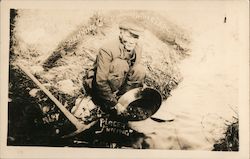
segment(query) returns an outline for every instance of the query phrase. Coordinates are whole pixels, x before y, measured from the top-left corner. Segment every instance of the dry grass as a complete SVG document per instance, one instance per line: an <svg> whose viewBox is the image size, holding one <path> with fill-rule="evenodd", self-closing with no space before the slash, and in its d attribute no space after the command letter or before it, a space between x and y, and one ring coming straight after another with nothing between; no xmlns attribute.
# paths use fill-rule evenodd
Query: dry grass
<svg viewBox="0 0 250 159"><path fill-rule="evenodd" d="M92 67L93 63L98 52L98 48L107 40L117 36L118 30L117 26L121 19L125 18L133 18L128 13L112 14L112 12L88 15L83 22L74 21L67 15L65 19L56 13L46 14L40 11L20 10L12 10L13 19L11 23L10 64L9 99L10 97L9 110L10 115L9 122L9 133L8 144L32 144L37 145L49 143L50 138L55 135L55 128L69 125L62 114L59 117L59 121L44 125L41 121L36 119L41 119L49 113L58 113L58 111L53 103L42 93L35 97L31 97L29 93L32 89L37 88L34 84L16 65L20 63L30 69L40 82L45 85L58 100L70 110L74 105L77 97L84 95L83 81L86 76L86 70ZM165 99L169 96L170 91L176 87L182 78L178 65L181 59L186 56L187 50L181 49L177 49L176 44L169 41L170 38L180 41L180 37L185 35L182 31L166 21L166 26L171 26L175 30L171 35L172 31L165 33L166 29L156 30L155 24L147 24L144 19L144 24L147 28L147 33L142 42L144 47L143 62L147 70L147 75L146 84L159 90ZM60 83L69 84L66 91L59 86ZM42 113L45 107L49 107L47 114ZM43 133L44 138L35 139ZM18 115L16 110L23 113ZM63 128L62 130L72 130ZM48 36L44 37L41 33ZM164 34L166 36L159 36ZM150 16L155 17L156 15Z"/></svg>
<svg viewBox="0 0 250 159"><path fill-rule="evenodd" d="M214 145L213 151L239 151L239 123L238 118L235 118L236 121L232 122L231 124L227 125L227 129L225 133L224 132L224 137L222 138L215 144Z"/></svg>
<svg viewBox="0 0 250 159"><path fill-rule="evenodd" d="M69 79L73 82L76 89L74 94L71 96L79 96L82 92L82 85L86 69L90 68L97 53L98 49L105 40L113 37L117 30L116 25L122 20L128 18L133 18L133 14L129 12L125 13L113 14L112 12L103 14L97 13L90 17L88 21L76 27L75 31L70 30L66 39L61 41L48 58L44 59L47 55L39 50L39 45L25 43L20 36L22 29L19 25L26 16L22 10L16 18L17 23L15 23L12 39L13 44L11 48L13 53L13 65L20 63L35 70L32 70L41 81L45 83L50 83L51 86L55 86L60 80ZM165 100L169 95L170 91L175 88L182 79L181 75L178 68L178 64L182 58L186 57L188 49L180 46L185 43L189 43L184 31L175 26L164 18L159 15L144 11L137 11L133 13L141 16L142 14L147 18L137 17L137 19L149 31L143 41L144 48L143 62L147 69L147 75L146 84L159 90L160 90ZM36 71L36 66L40 66L43 65L49 70L45 71ZM156 30L156 25L159 25L159 21L164 26ZM151 18L154 21L148 21L147 17ZM182 43L177 44L177 41Z"/></svg>

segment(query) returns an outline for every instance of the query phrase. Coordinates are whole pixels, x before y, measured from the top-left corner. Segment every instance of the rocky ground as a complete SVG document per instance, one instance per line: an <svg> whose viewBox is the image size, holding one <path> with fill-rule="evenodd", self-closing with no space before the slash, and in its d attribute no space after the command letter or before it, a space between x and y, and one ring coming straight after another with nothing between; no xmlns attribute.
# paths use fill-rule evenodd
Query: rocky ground
<svg viewBox="0 0 250 159"><path fill-rule="evenodd" d="M77 97L86 95L81 83L86 75L86 70L91 67L96 56L99 47L107 40L118 35L118 24L121 19L133 18L139 21L146 29L145 35L141 41L144 49L143 63L147 69L147 85L155 88L160 91L165 100L161 108L155 116L164 119L172 115L176 119L172 122L160 123L150 120L132 123L132 127L154 139L151 148L166 149L202 149L211 150L214 144L221 138L225 128L226 121L232 122L232 116L237 116L237 84L237 78L235 74L239 65L233 62L234 55L232 50L225 54L221 54L224 38L231 38L230 44L235 44L237 33L234 24L224 24L221 16L214 21L207 21L207 28L217 25L216 31L202 33L202 29L181 21L172 22L171 16L149 11L139 11L123 12L113 11L98 13L93 11L88 13L79 11L51 11L27 10L18 10L13 21L10 58L10 72L9 113L10 119L9 144L18 144L22 143L27 144L43 145L50 135L57 132L45 131L54 128L53 124L44 129L38 130L37 136L45 136L38 141L31 138L24 141L19 134L33 134L31 130L38 127L31 125L42 124L37 121L30 121L33 117L44 116L41 112L48 113L60 114L51 101L44 95L37 96L36 86L18 69L17 65L21 64L28 68L39 80L48 89L70 110L74 104ZM226 37L218 38L222 31L231 33ZM37 112L25 117L28 121L22 122L23 117L30 112ZM67 125L67 120L62 116L62 124ZM204 22L197 16L198 26ZM213 36L217 37L209 42L205 39ZM25 125L29 125L28 132L22 130ZM222 58L227 60L221 65ZM225 25L231 26L225 31ZM18 117L12 116L19 112ZM17 123L13 128L13 122ZM60 117L55 116L53 120ZM73 128L68 127L69 131Z"/></svg>

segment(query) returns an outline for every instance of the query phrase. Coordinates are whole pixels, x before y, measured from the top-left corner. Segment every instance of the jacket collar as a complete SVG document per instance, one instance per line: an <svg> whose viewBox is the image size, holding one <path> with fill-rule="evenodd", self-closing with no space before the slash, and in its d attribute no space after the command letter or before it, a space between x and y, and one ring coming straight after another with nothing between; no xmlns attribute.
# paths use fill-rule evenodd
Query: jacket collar
<svg viewBox="0 0 250 159"><path fill-rule="evenodd" d="M119 42L120 56L122 59L127 59L127 60L135 57L137 52L138 51L136 51L138 46L136 45L137 46L133 49L135 50L132 50L128 55L128 53L124 47L124 46L119 39L120 44Z"/></svg>

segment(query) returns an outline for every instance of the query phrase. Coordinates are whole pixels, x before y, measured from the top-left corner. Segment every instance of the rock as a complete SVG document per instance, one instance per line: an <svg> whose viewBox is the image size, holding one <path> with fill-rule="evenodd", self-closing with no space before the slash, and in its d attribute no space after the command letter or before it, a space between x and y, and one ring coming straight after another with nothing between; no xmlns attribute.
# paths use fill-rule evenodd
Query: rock
<svg viewBox="0 0 250 159"><path fill-rule="evenodd" d="M37 97L38 93L40 89L34 89L36 88L33 89L29 91L29 95L33 97Z"/></svg>
<svg viewBox="0 0 250 159"><path fill-rule="evenodd" d="M42 108L42 112L45 114L49 112L50 111L50 107L48 106L43 106Z"/></svg>
<svg viewBox="0 0 250 159"><path fill-rule="evenodd" d="M44 70L42 66L36 65L34 67L33 65L30 69L32 74L41 74Z"/></svg>
<svg viewBox="0 0 250 159"><path fill-rule="evenodd" d="M90 111L94 109L95 108L96 108L95 104L92 101L90 97L84 97L76 99L75 106L71 109L71 113L78 118L83 119L81 120L85 120L85 117L88 117L90 115Z"/></svg>
<svg viewBox="0 0 250 159"><path fill-rule="evenodd" d="M56 83L56 88L60 91L66 94L73 96L74 95L74 91L78 88L75 87L73 82L71 82L73 81L69 79L67 80L63 80Z"/></svg>

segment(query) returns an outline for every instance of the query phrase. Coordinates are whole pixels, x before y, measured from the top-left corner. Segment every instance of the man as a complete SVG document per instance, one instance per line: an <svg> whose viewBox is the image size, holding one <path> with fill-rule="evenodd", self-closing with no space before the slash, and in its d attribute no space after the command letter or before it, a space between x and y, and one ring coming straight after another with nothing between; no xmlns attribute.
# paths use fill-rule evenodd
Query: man
<svg viewBox="0 0 250 159"><path fill-rule="evenodd" d="M145 71L144 67L140 64L142 53L142 49L139 43L139 39L143 32L143 28L139 27L135 22L124 21L119 25L120 33L119 38L114 40L110 41L101 47L94 66L94 74L92 84L92 99L94 103L102 108L105 112L119 114L125 111L125 109L118 101L119 96L120 96L129 90L133 88L142 86L145 78Z"/></svg>

